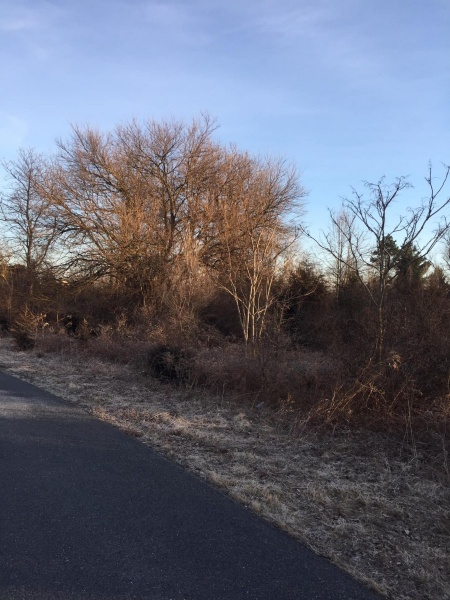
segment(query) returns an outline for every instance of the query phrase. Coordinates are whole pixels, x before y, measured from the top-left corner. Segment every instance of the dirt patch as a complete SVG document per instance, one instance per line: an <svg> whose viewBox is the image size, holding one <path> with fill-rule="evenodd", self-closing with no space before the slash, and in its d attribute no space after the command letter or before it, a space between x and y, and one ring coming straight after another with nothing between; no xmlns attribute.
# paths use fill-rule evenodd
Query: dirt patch
<svg viewBox="0 0 450 600"><path fill-rule="evenodd" d="M307 432L295 437L284 431L261 409L240 404L235 400L216 397L194 390L174 388L141 375L127 366L99 360L83 354L75 343L61 354L41 354L38 348L31 352L16 352L7 338L0 340L0 368L23 379L34 383L81 406L95 416L114 424L224 489L232 496L306 543L312 548L378 591L395 600L440 600L450 597L450 504L449 481L443 464L428 455L425 448L410 448L379 434L352 430L323 434Z"/></svg>

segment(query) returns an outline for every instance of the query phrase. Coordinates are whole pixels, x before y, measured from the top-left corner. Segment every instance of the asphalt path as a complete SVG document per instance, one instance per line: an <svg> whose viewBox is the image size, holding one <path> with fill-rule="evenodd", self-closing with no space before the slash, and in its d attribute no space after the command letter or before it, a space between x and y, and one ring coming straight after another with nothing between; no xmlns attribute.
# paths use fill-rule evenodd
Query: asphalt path
<svg viewBox="0 0 450 600"><path fill-rule="evenodd" d="M285 600L377 600L378 596L277 528L265 522L225 495L140 442L108 424L95 419L77 407L34 386L0 372L0 600Z"/></svg>

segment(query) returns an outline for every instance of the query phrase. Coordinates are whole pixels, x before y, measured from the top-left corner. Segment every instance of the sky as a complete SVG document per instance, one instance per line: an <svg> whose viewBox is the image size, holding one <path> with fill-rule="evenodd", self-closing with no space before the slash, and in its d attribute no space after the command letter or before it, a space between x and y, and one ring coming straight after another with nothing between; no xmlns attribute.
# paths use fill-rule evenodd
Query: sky
<svg viewBox="0 0 450 600"><path fill-rule="evenodd" d="M179 119L188 121L206 111L220 124L215 137L257 155L283 157L298 168L303 186L308 192L305 221L315 228L328 228L328 209L336 209L351 192L351 186L362 191L364 182L407 175L414 188L404 193L404 206L418 204L427 191L424 181L431 160L436 177L443 174L442 163L450 165L450 0L179 0L142 1L134 0L0 0L0 60L2 75L0 87L0 159L14 159L19 148L33 148L48 155L55 149L54 139L69 137L71 124L90 125L106 131L132 119Z"/></svg>

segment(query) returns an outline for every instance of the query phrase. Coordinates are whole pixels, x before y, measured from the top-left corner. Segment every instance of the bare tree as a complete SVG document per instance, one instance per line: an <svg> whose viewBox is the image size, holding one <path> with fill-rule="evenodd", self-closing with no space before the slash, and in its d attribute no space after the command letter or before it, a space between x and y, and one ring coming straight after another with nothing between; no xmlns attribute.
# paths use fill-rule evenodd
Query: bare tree
<svg viewBox="0 0 450 600"><path fill-rule="evenodd" d="M358 258L359 252L354 252L355 248L363 249L364 243L364 238L363 233L358 231L356 224L356 216L342 207L338 213L330 211L331 222L330 231L324 235L324 243L329 250L328 255L331 260L328 266L328 271L338 299L342 288L352 280L358 279L363 276L364 266Z"/></svg>
<svg viewBox="0 0 450 600"><path fill-rule="evenodd" d="M148 227L150 206L147 199L151 192L146 181L128 165L116 140L109 134L105 135L91 129L74 128L72 138L68 143L59 142L60 152L55 176L58 182L58 190L54 198L65 233L64 237L67 254L66 266L68 270L91 280L104 277L139 290L143 294L152 269L156 268L155 257L151 250L154 246L153 233Z"/></svg>
<svg viewBox="0 0 450 600"><path fill-rule="evenodd" d="M136 122L122 126L106 135L88 128L74 128L71 140L59 143L59 164L58 169L59 191L55 197L61 219L65 226L65 239L69 257L67 267L89 278L109 277L118 285L137 292L144 303L158 287L158 294L171 282L170 269L175 264L178 273L180 260L194 267L195 236L199 233L194 221L195 207L208 182L207 166L214 148L210 138L214 127L207 116L188 125L178 122L149 122L141 125Z"/></svg>
<svg viewBox="0 0 450 600"><path fill-rule="evenodd" d="M339 233L348 249L348 255L346 259L329 237L325 237L325 241L316 240L322 249L329 253L336 261L355 275L364 287L377 313L377 330L374 342L374 357L382 361L385 349L385 337L387 324L385 310L386 296L394 281L401 275L401 271L392 272L391 251L392 240L399 240L398 247L402 249L415 248L410 260L423 261L430 252L449 230L449 224L442 212L450 205L450 197L440 198L450 172L450 167L446 167L444 174L436 186L430 165L426 180L429 191L428 198L424 199L418 207L408 209L406 216L391 217L392 209L401 192L412 187L404 177L396 178L393 184L387 185L383 178L377 183L366 182L365 186L368 191L368 198L353 189L352 196L344 200L344 208L352 219L352 226L349 230L336 216L332 214L332 225ZM435 229L423 240L423 236L436 218Z"/></svg>
<svg viewBox="0 0 450 600"><path fill-rule="evenodd" d="M105 134L88 127L74 127L70 139L58 142L59 153L45 173L45 181L36 183L41 172L32 154L24 158L21 173L25 173L25 165L32 167L33 176L24 190L25 202L15 214L17 228L24 223L26 259L31 266L38 248L49 250L55 238L45 238L49 245L44 247L37 242L36 222L29 223L29 207L46 208L40 217L52 215L60 243L58 257L63 268L80 279L90 282L101 279L114 288L133 295L138 302L177 307L177 311L190 311L201 296L201 291L213 281L224 288L235 300L246 342L253 343L260 338L265 326L267 312L273 300L272 287L276 271L283 256L297 235L287 221L304 194L295 171L281 160L260 160L232 148L228 149L211 139L216 124L207 116L203 115L187 125L181 122L131 122Z"/></svg>
<svg viewBox="0 0 450 600"><path fill-rule="evenodd" d="M216 145L211 141L211 136L216 126L207 114L198 119L194 119L188 126L182 122L161 122L149 121L142 126L136 122L118 129L118 137L131 167L138 172L143 180L152 183L153 198L147 198L155 204L159 225L160 246L167 259L183 252L183 245L189 229L191 237L195 234L195 227L189 227L198 197L203 195L209 178L210 166L214 159ZM192 247L192 239L186 244Z"/></svg>
<svg viewBox="0 0 450 600"><path fill-rule="evenodd" d="M51 200L46 193L48 172L48 164L44 157L33 150L27 150L21 149L19 153L18 159L14 161L6 161L2 163L10 189L0 195L0 218L8 227L8 238L14 252L30 273L38 273L47 262L58 235L58 229L56 215Z"/></svg>
<svg viewBox="0 0 450 600"><path fill-rule="evenodd" d="M262 161L233 150L224 161L225 174L222 185L218 187L213 203L213 210L210 226L206 228L212 243L212 251L207 243L209 261L213 258L219 283L233 298L236 304L246 345L253 348L260 339L264 330L268 311L274 300L273 283L280 262L297 237L297 231L287 223L290 211L294 212L305 192L299 184L296 172L281 160Z"/></svg>

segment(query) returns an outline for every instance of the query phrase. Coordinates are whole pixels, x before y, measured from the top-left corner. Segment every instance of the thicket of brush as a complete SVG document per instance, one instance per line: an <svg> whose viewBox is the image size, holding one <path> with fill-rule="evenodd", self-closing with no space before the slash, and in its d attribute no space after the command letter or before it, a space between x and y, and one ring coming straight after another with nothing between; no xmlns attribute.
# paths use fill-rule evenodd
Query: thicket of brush
<svg viewBox="0 0 450 600"><path fill-rule="evenodd" d="M3 164L11 188L1 195L1 216L8 229L0 259L0 327L13 336L19 349L71 351L75 348L134 365L142 372L184 385L208 387L218 393L238 395L245 401L272 407L296 428L306 422L395 428L410 437L426 432L444 441L450 414L450 286L445 271L428 263L429 252L448 235L448 224L439 217L448 209L450 199L439 200L449 172L448 168L438 189L429 170L430 197L389 228L391 204L409 186L402 177L389 187L382 181L367 185L367 197L355 192L339 214L332 214L329 233L317 241L323 257L329 258L326 268L294 257L300 221L288 222L297 213L305 194L294 169L279 160L262 160L214 142L212 122L204 117L188 126L178 123L130 123L105 135L88 128L74 130L71 140L60 142L53 158L21 150L18 160ZM424 235L432 223L433 234Z"/></svg>
<svg viewBox="0 0 450 600"><path fill-rule="evenodd" d="M284 414L294 428L309 420L315 423L344 424L397 428L399 433L418 436L423 427L443 436L450 421L450 287L439 268L420 280L399 282L389 290L386 300L386 328L383 355L379 357L374 346L377 330L377 312L368 300L364 288L358 281L348 282L339 292L325 284L323 275L307 263L275 281L276 299L270 309L264 334L254 345L245 344L237 308L221 290L205 290L205 296L185 314L165 308L159 311L149 306L135 306L133 298L119 297L105 282L83 287L44 278L33 278L33 296L25 269L11 268L0 284L1 322L3 331L12 335L21 351L37 347L40 351L87 352L135 366L138 370L165 381L183 385L207 387L217 393L239 395L243 402L262 403Z"/></svg>

